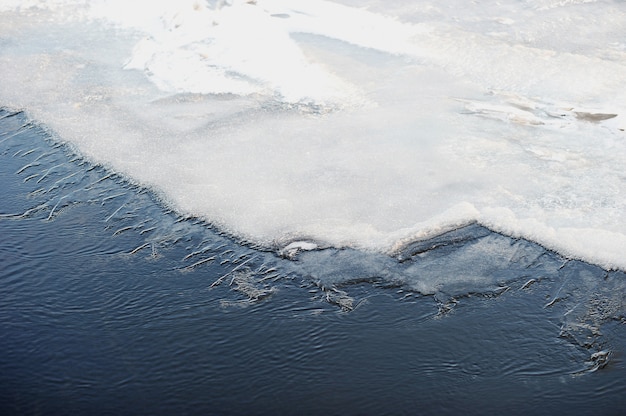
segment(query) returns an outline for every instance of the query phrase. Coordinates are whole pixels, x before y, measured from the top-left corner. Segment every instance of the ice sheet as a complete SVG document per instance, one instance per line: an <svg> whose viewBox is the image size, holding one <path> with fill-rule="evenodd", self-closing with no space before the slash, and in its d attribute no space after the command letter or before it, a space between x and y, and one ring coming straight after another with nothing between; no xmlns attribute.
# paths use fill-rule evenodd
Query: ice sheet
<svg viewBox="0 0 626 416"><path fill-rule="evenodd" d="M569 257L580 258L608 268L626 269L626 115L626 4L616 1L504 1L494 5L471 4L460 0L411 2L403 1L356 1L283 0L185 2L100 0L88 2L0 1L0 105L23 109L74 146L79 153L158 191L165 202L182 213L199 216L229 233L260 245L287 247L296 240L394 253L409 243L474 221L509 235L528 238Z"/></svg>

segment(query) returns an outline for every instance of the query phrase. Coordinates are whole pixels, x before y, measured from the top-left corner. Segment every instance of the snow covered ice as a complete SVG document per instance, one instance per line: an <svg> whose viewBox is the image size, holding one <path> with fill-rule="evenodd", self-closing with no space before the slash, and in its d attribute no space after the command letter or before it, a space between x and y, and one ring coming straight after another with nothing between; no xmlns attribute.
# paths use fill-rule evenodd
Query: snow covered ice
<svg viewBox="0 0 626 416"><path fill-rule="evenodd" d="M619 1L507 0L494 5L460 1L320 1L316 0L198 1L1 1L0 6L0 106L24 110L87 158L156 191L165 203L180 213L198 216L240 239L262 246L299 250L328 246L357 248L387 254L396 253L413 242L476 222L501 233L532 240L567 257L581 259L608 268L626 269L626 87L626 5Z"/></svg>

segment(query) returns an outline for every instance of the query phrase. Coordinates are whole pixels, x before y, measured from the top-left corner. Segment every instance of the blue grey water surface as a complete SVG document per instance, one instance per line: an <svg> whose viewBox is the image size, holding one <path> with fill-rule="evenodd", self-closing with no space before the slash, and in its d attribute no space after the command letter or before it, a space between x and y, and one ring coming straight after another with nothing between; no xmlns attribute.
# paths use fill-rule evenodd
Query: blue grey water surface
<svg viewBox="0 0 626 416"><path fill-rule="evenodd" d="M393 256L332 248L303 252L256 246L229 237L200 220L172 213L156 193L134 184L108 168L90 163L43 126L38 125L21 113L1 110L0 123L0 415L139 415L234 415L469 414L519 414L622 415L626 410L625 274L562 257L531 242L509 238L474 223L427 241L413 241Z"/></svg>

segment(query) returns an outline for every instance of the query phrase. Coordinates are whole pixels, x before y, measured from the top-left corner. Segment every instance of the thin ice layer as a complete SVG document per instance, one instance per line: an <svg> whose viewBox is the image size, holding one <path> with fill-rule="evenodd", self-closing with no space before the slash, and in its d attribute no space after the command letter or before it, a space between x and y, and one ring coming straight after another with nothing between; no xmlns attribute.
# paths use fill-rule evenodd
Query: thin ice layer
<svg viewBox="0 0 626 416"><path fill-rule="evenodd" d="M626 27L626 6L619 2L507 1L488 7L455 0L439 2L370 1L366 10L351 2L257 0L222 2L126 2L102 0L83 4L71 1L17 3L4 1L0 6L0 105L26 109L84 155L159 191L165 201L181 212L197 215L237 236L264 245L287 245L296 239L391 252L412 241L475 221L504 233L529 238L570 257L578 257L608 267L626 268L625 145L626 46L622 35Z"/></svg>

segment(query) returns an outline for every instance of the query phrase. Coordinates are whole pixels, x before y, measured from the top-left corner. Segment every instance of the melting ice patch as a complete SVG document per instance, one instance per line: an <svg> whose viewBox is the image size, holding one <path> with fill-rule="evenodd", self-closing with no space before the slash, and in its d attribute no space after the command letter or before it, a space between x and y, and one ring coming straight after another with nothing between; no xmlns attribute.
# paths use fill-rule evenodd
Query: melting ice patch
<svg viewBox="0 0 626 416"><path fill-rule="evenodd" d="M309 61L291 37L282 20L292 16L267 10L253 2L218 2L212 7L202 2L194 1L183 4L177 3L174 10L168 5L167 13L138 18L142 10L151 8L152 2L139 3L137 14L126 14L126 2L109 1L94 9L93 15L108 18L121 24L145 30L149 34L135 45L132 56L124 68L143 70L161 90L180 93L231 93L240 95L261 94L275 95L279 100L292 103L303 102L338 104L342 100L349 100L355 88L347 81L335 76L316 63ZM269 4L274 8L282 6Z"/></svg>
<svg viewBox="0 0 626 416"><path fill-rule="evenodd" d="M195 214L246 241L304 252L307 244L345 246L394 253L415 242L473 222L510 235L528 238L570 257L585 259L608 268L626 268L626 177L623 170L626 160L626 42L626 5L617 1L506 1L490 6L455 0L433 2L371 1L366 9L351 1L292 0L150 2L107 0L86 2L60 1L0 2L0 105L25 109L87 157L156 190L169 205L184 214Z"/></svg>

